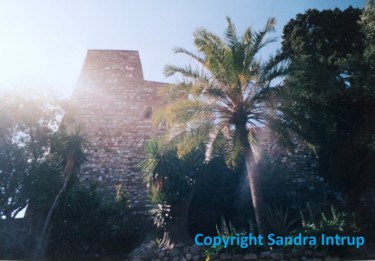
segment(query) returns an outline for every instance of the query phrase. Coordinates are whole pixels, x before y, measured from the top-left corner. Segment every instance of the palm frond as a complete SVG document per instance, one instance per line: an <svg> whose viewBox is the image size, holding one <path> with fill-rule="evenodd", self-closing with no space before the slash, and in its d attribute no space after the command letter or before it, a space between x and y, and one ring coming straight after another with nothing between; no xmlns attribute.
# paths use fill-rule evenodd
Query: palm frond
<svg viewBox="0 0 375 261"><path fill-rule="evenodd" d="M283 57L283 55L279 49L275 54L270 56L267 60L267 62L263 63L262 67L261 68L261 73L260 82L261 84L270 86L270 83L274 80L283 77L287 75L289 71L288 61Z"/></svg>
<svg viewBox="0 0 375 261"><path fill-rule="evenodd" d="M179 73L183 76L188 78L197 79L201 82L205 82L208 81L209 78L205 72L205 71L198 68L192 68L192 66L190 65L184 67L180 67L171 65L167 65L164 69L164 73L166 77L170 77L178 73Z"/></svg>
<svg viewBox="0 0 375 261"><path fill-rule="evenodd" d="M219 140L220 136L220 134L222 134L224 129L228 128L228 123L226 122L222 122L221 124L217 124L212 127L209 131L208 137L206 140L206 146L205 157L205 161L209 161L213 158L214 150L214 149L218 147L216 146Z"/></svg>
<svg viewBox="0 0 375 261"><path fill-rule="evenodd" d="M246 64L250 64L250 62L260 50L270 43L276 42L277 38L276 37L266 38L265 40L265 36L269 33L274 31L275 30L276 18L272 17L267 20L265 27L261 31L254 33L252 38L253 40L251 45L250 46L250 50L248 53L247 60Z"/></svg>
<svg viewBox="0 0 375 261"><path fill-rule="evenodd" d="M233 49L237 47L238 43L237 33L234 25L229 17L226 17L228 25L224 35L225 35L225 39L227 42L228 47L231 49Z"/></svg>
<svg viewBox="0 0 375 261"><path fill-rule="evenodd" d="M198 62L198 63L203 64L204 64L205 61L204 58L200 57L199 54L196 54L184 48L180 47L176 47L172 50L177 54L181 54L180 53L187 55L191 58Z"/></svg>
<svg viewBox="0 0 375 261"><path fill-rule="evenodd" d="M260 62L259 51L269 43L274 42L276 38L266 38L268 33L275 29L275 18L270 18L262 30L255 32L250 27L246 29L242 36L238 35L235 27L230 18L227 16L227 25L223 39L203 28L194 31L194 43L198 53L194 53L183 48L174 48L175 52L187 55L195 61L198 67L194 68L190 65L185 67L171 66L165 67L165 75L170 76L180 74L183 80L176 85L176 89L171 91L173 99L163 108L156 111L153 116L166 124L169 132L167 140L176 146L179 157L196 148L200 142L205 142L207 159L215 154L215 150L219 149L226 152L228 165L235 165L243 153L244 146L248 146L240 135L249 135L247 138L255 151L256 137L248 128L261 126L267 118L267 113L265 109L265 99L272 96L268 94L273 79L281 76L287 67L279 62L279 55L272 56L266 63ZM241 129L241 133L236 133L237 129Z"/></svg>
<svg viewBox="0 0 375 261"><path fill-rule="evenodd" d="M201 52L205 58L205 62L204 66L213 74L216 79L223 82L227 82L231 75L232 70L230 70L232 58L232 52L219 37L211 33L204 29L202 29L195 32L195 38L194 42L199 52Z"/></svg>
<svg viewBox="0 0 375 261"><path fill-rule="evenodd" d="M163 98L163 99L166 103L180 99L186 99L190 95L190 91L192 86L191 82L183 81L181 81L177 84L170 84L163 87L159 90L159 96Z"/></svg>
<svg viewBox="0 0 375 261"><path fill-rule="evenodd" d="M211 121L206 121L204 122L202 121L198 124L187 126L176 126L171 132L169 136L168 143L177 148L177 154L179 158L183 157L189 153L196 149L207 140L210 134L213 125Z"/></svg>

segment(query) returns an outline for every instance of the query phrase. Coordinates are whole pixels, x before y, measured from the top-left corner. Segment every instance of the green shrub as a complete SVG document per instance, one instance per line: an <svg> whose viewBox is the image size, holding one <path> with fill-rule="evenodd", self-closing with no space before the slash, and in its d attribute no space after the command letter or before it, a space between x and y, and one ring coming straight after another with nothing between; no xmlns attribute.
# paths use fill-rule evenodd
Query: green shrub
<svg viewBox="0 0 375 261"><path fill-rule="evenodd" d="M271 232L281 236L287 235L290 231L292 227L297 220L296 218L291 220L289 220L288 213L288 208L285 209L281 206L279 207L275 205L271 205L273 206L268 206L267 211L267 216L268 222L270 226Z"/></svg>
<svg viewBox="0 0 375 261"><path fill-rule="evenodd" d="M122 254L127 253L141 242L146 231L150 226L147 221L133 214L133 209L128 208L128 203L124 197L117 197L118 200L104 200L102 195L94 188L88 188L76 186L67 196L63 205L63 209L55 219L49 242L48 255L60 258L68 258L78 256L93 256L97 254Z"/></svg>
<svg viewBox="0 0 375 261"><path fill-rule="evenodd" d="M228 224L222 216L220 227L217 224L216 227L217 236L228 238L226 237L248 236L251 232L252 236L257 234L256 230L255 225L251 220L249 223L249 229L237 229L229 222ZM246 248L242 248L237 245L231 245L230 243L226 249L222 244L216 247L213 246L207 250L205 253L209 260L210 257L214 255L224 253L239 254L243 254L251 252L259 252L266 249L266 246L253 246Z"/></svg>
<svg viewBox="0 0 375 261"><path fill-rule="evenodd" d="M331 211L328 215L323 212L321 213L321 217L319 221L316 219L314 214L309 204L307 204L307 209L308 215L304 214L301 210L300 214L302 223L301 224L301 228L295 230L290 234L295 235L301 233L305 236L321 237L322 233L328 236L334 236L337 234L341 235L350 236L359 235L363 231L359 218L355 213L339 212L331 204Z"/></svg>

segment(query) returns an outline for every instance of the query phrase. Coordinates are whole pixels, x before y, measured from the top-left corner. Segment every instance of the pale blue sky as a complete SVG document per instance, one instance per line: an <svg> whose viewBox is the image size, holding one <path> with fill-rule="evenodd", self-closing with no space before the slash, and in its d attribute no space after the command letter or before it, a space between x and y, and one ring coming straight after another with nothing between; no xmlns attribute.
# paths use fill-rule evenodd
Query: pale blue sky
<svg viewBox="0 0 375 261"><path fill-rule="evenodd" d="M66 95L70 94L77 80L87 49L112 49L139 50L146 80L163 81L172 81L163 77L163 69L166 64L186 64L186 60L172 52L173 47L180 46L193 50L192 33L197 27L205 27L221 36L226 26L225 16L230 16L240 32L250 25L259 30L270 16L276 16L278 22L276 35L281 36L283 26L292 18L310 8L324 9L337 7L344 9L350 5L363 8L364 0L219 0L138 0L134 1L122 0L57 0L53 1L29 0L0 0L0 85L5 86L14 85L31 86L54 86ZM281 43L273 44L272 49L277 49Z"/></svg>

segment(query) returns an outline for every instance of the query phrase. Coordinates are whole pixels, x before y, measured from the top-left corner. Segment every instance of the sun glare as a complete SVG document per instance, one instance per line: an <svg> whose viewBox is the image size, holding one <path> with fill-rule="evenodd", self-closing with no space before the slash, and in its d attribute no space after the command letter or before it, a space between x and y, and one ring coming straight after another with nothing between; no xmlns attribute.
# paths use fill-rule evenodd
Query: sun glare
<svg viewBox="0 0 375 261"><path fill-rule="evenodd" d="M25 32L22 34L14 32L8 32L7 37L0 42L0 91L6 89L10 89L21 86L27 88L30 86L44 88L48 86L56 90L65 97L69 97L77 79L84 55L84 50L79 48L73 44L67 43L67 40L51 36L38 36ZM0 32L5 30L1 27Z"/></svg>

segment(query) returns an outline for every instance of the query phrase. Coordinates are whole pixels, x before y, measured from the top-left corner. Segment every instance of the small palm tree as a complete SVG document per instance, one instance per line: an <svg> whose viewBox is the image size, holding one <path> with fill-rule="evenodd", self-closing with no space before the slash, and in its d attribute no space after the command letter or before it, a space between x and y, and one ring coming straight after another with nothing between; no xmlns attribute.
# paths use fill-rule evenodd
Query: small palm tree
<svg viewBox="0 0 375 261"><path fill-rule="evenodd" d="M57 147L51 149L55 149L56 159L59 165L63 172L64 177L64 181L63 185L56 196L48 212L35 253L35 257L39 258L43 252L47 241L50 228L51 220L53 215L59 206L60 201L67 190L69 184L76 176L82 164L86 161L86 157L83 151L83 147L87 145L87 142L80 133L78 128L73 134L67 135L62 134L57 140L56 144L53 144Z"/></svg>
<svg viewBox="0 0 375 261"><path fill-rule="evenodd" d="M275 79L283 75L286 67L279 63L278 55L271 57L266 62L262 62L259 57L259 51L268 44L274 42L276 38L266 38L266 35L274 30L275 18L269 18L263 30L254 33L251 28L247 28L242 36L238 36L234 24L227 18L228 25L223 39L205 29L199 29L194 34L194 42L198 51L197 55L183 48L176 48L174 52L184 54L195 60L196 68L190 65L185 67L169 66L164 67L166 76L172 76L178 74L183 75L183 80L168 88L163 95L169 99L169 103L157 111L154 116L156 123L164 123L168 129L168 141L177 144L179 157L194 149L203 141L206 145L206 160L211 159L216 150L226 151L227 163L231 165L235 164L239 155L243 155L246 160L247 172L257 224L260 233L266 233L266 209L264 205L259 176L254 167L256 160L256 139L254 129L265 123L266 113L264 100Z"/></svg>

